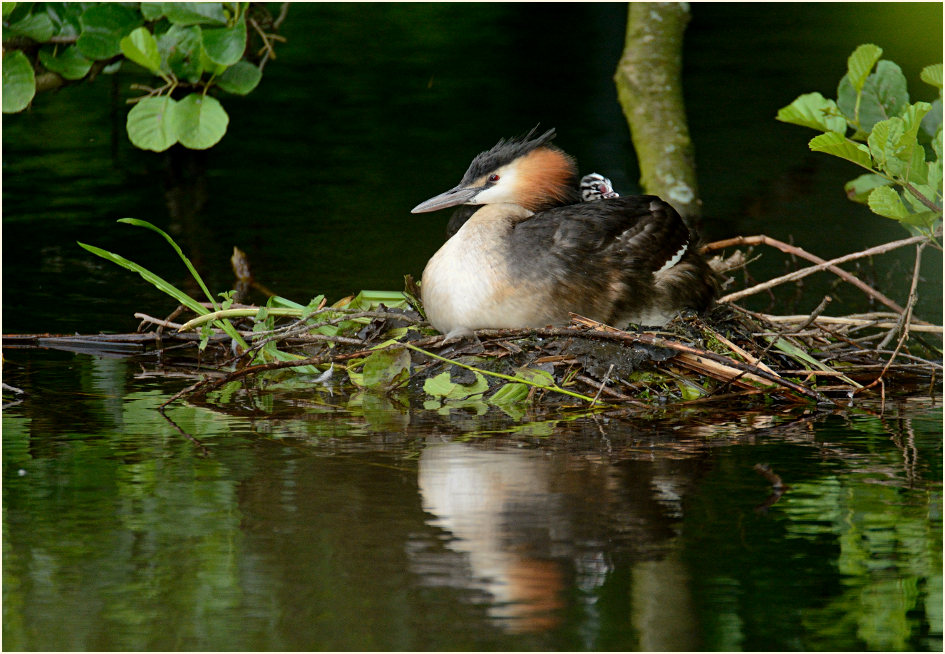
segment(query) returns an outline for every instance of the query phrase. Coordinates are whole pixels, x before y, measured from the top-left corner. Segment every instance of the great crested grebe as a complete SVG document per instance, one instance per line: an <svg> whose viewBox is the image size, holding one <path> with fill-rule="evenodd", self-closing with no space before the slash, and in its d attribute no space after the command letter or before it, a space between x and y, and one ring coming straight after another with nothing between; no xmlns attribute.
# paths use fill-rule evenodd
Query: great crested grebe
<svg viewBox="0 0 945 654"><path fill-rule="evenodd" d="M422 213L467 204L472 211L426 265L421 282L422 301L431 325L451 338L468 334L475 329L533 327L567 324L570 311L617 327L632 323L655 326L665 324L682 309L704 311L716 295L715 275L696 249L695 240L674 208L656 196L618 196L603 176L586 176L579 189L576 165L572 157L550 143L556 132L552 129L534 138L534 130L521 139L503 140L474 158L459 185L416 206L411 213Z"/></svg>

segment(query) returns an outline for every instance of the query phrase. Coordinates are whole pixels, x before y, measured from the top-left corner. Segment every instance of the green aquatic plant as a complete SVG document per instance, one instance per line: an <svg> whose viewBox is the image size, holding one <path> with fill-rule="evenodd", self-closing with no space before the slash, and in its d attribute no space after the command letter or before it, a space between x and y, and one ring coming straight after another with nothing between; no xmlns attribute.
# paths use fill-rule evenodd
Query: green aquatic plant
<svg viewBox="0 0 945 654"><path fill-rule="evenodd" d="M932 102L910 102L905 76L895 63L881 59L882 49L872 43L859 46L849 57L847 71L839 83L836 100L826 98L817 92L803 94L778 112L776 118L781 121L811 128L823 132L809 142L810 149L844 159L869 171L844 185L850 200L867 204L874 213L900 222L908 231L933 237L942 224L942 107L943 69L941 63L927 66L921 72L921 80L937 89L939 97Z"/></svg>
<svg viewBox="0 0 945 654"><path fill-rule="evenodd" d="M178 143L190 149L206 149L218 143L226 133L229 118L220 101L208 92L219 90L232 94L247 95L259 84L266 61L272 56L272 42L280 37L266 33L262 26L275 30L285 15L273 20L264 6L253 3L10 3L3 3L4 52L3 59L3 113L17 113L29 107L37 92L84 80L90 81L101 73L113 73L129 64L139 66L157 79L150 85L132 85L133 89L144 91L128 114L126 122L128 137L137 148L161 152ZM256 57L248 46L252 35L262 40L262 57Z"/></svg>
<svg viewBox="0 0 945 654"><path fill-rule="evenodd" d="M201 315L208 315L211 311L169 282L142 266L119 255L78 241L79 246L94 254L137 273L144 279L188 308ZM187 256L183 252L170 235L159 228L145 221L132 218L122 218L118 222L147 228L163 236L182 260L197 283L208 299L212 307L216 310L223 308L218 303ZM248 347L243 339L233 326L228 320L224 319L216 323L235 341L244 349ZM202 346L207 345L205 336Z"/></svg>

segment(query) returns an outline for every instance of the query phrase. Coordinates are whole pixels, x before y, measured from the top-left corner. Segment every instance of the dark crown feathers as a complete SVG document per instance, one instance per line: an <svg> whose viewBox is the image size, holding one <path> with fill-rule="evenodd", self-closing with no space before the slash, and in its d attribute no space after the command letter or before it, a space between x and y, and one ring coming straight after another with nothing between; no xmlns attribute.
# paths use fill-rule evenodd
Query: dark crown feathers
<svg viewBox="0 0 945 654"><path fill-rule="evenodd" d="M555 129L552 128L536 138L532 138L538 129L537 125L524 136L507 140L502 139L489 150L479 154L473 159L460 184L468 184L480 177L527 154L540 147L548 145L556 135Z"/></svg>

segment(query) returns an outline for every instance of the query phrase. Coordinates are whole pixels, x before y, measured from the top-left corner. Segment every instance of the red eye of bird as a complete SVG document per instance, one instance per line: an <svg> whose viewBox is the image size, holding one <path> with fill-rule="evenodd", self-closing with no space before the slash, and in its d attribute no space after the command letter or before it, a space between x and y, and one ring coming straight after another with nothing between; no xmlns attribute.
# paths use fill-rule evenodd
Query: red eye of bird
<svg viewBox="0 0 945 654"><path fill-rule="evenodd" d="M489 176L488 181L493 183L499 181L500 178L498 174L493 174Z"/></svg>

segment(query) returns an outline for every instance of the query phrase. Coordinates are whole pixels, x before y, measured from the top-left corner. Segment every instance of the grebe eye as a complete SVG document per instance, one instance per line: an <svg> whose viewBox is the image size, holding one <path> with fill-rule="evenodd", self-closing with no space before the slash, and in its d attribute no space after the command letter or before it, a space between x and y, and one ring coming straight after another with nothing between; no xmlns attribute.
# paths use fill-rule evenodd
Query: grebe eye
<svg viewBox="0 0 945 654"><path fill-rule="evenodd" d="M493 174L489 176L488 181L492 183L499 181L500 178L498 174Z"/></svg>

